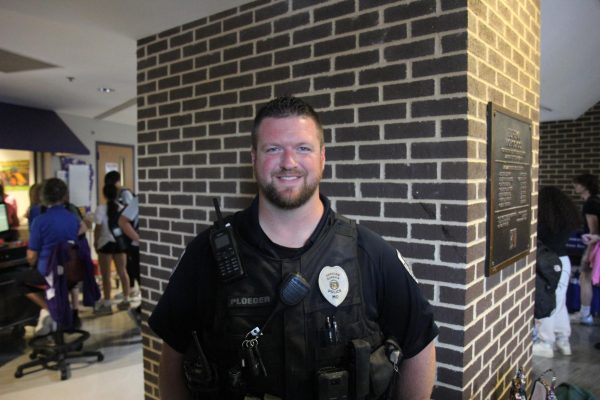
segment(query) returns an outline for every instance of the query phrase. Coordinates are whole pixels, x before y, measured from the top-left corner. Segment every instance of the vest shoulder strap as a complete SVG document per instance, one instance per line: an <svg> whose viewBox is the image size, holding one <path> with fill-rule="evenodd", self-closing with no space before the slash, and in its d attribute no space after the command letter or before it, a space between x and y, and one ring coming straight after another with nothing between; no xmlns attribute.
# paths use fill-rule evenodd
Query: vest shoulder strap
<svg viewBox="0 0 600 400"><path fill-rule="evenodd" d="M336 213L335 216L335 225L334 225L336 232L342 235L350 237L357 237L356 228L356 222L342 215Z"/></svg>

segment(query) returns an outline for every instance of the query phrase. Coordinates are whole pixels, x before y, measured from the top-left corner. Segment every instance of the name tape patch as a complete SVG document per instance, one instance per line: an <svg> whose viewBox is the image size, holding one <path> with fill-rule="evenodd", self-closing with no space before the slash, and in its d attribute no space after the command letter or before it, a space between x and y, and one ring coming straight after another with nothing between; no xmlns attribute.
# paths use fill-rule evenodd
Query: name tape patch
<svg viewBox="0 0 600 400"><path fill-rule="evenodd" d="M230 297L228 301L228 306L233 307L246 306L246 307L267 305L271 303L271 296L260 296L258 297Z"/></svg>

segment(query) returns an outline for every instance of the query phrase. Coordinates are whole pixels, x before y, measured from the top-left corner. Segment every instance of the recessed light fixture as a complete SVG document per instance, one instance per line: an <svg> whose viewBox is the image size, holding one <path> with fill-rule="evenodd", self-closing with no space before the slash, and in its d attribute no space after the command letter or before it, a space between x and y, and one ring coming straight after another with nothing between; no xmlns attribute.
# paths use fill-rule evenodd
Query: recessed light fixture
<svg viewBox="0 0 600 400"><path fill-rule="evenodd" d="M98 88L98 91L104 93L110 93L115 92L115 89L107 87L102 87Z"/></svg>

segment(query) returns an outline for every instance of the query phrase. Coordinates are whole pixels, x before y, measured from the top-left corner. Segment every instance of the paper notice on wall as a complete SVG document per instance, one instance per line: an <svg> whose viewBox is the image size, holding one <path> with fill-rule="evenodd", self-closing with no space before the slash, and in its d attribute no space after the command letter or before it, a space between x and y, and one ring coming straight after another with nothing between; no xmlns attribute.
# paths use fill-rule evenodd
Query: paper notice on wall
<svg viewBox="0 0 600 400"><path fill-rule="evenodd" d="M56 176L59 180L60 179L67 184L68 184L67 175L67 171L61 170L60 170L56 172Z"/></svg>
<svg viewBox="0 0 600 400"><path fill-rule="evenodd" d="M85 165L69 165L68 177L69 195L69 201L73 204L79 207L87 207L91 206L90 177L90 169L88 165L84 164Z"/></svg>
<svg viewBox="0 0 600 400"><path fill-rule="evenodd" d="M105 165L105 173L107 173L113 171L119 171L119 165L118 163L110 162L106 162Z"/></svg>

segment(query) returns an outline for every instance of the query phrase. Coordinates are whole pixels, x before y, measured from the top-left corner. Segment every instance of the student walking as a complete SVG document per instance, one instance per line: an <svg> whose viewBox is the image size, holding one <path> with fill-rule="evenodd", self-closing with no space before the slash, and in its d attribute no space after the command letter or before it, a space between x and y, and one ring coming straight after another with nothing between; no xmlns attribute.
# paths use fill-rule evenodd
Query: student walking
<svg viewBox="0 0 600 400"><path fill-rule="evenodd" d="M103 299L98 302L95 309L96 315L103 315L112 314L110 270L111 262L115 264L120 281L121 279L123 294L123 301L118 304L119 310L127 310L129 307L129 279L126 269L127 256L126 255L126 246L122 233L118 227L118 218L122 207L117 201L118 190L116 185L104 185L103 194L106 199L106 204L98 206L95 213L95 221L96 225L94 233L94 241L96 250L98 254L99 265L102 277L102 285Z"/></svg>

